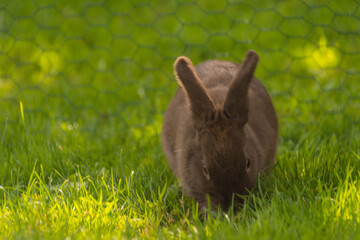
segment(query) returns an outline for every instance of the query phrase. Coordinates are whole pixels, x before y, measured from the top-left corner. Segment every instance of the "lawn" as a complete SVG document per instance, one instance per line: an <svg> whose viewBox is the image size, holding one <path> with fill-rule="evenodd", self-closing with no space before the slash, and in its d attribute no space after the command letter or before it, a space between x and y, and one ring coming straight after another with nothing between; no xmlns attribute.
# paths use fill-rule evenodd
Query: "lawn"
<svg viewBox="0 0 360 240"><path fill-rule="evenodd" d="M313 0L291 1L239 1L229 0L171 1L31 0L0 1L0 238L78 239L157 238L210 239L360 239L360 233L360 17L360 2L353 0L317 1ZM193 201L184 196L179 183L168 168L160 143L160 135L164 112L177 87L171 66L178 55L186 55L196 64L207 59L220 59L240 62L248 49L255 49L261 59L255 74L266 87L272 98L279 117L280 129L280 141L275 166L269 175L261 175L256 187L245 200L245 206L236 213L208 211L206 219Z"/></svg>

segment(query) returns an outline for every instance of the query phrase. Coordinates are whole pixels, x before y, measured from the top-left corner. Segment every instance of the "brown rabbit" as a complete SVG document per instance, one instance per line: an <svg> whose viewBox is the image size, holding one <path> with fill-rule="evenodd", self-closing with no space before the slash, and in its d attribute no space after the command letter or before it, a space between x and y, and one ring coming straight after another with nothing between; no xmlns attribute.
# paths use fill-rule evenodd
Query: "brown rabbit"
<svg viewBox="0 0 360 240"><path fill-rule="evenodd" d="M241 66L237 63L214 60L203 62L195 68L187 57L179 57L174 64L176 77L180 86L171 102L165 115L162 133L162 143L164 151L171 169L181 182L186 194L196 200L201 208L206 207L208 195L212 206L220 206L224 210L228 209L233 200L239 201L235 194L246 194L255 185L259 173L273 165L278 141L278 121L276 113L270 98L262 84L253 76L258 60L258 56L255 51L249 50Z"/></svg>

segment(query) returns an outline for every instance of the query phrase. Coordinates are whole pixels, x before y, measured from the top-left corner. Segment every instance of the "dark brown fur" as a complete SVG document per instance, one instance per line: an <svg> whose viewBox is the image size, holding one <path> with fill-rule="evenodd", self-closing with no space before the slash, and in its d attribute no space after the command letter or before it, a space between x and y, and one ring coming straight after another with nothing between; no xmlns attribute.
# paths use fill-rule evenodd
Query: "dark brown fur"
<svg viewBox="0 0 360 240"><path fill-rule="evenodd" d="M190 60L185 57L179 57L174 64L176 76L180 86L171 102L165 115L162 133L162 142L164 151L171 169L181 182L186 194L196 200L201 208L207 206L207 194L213 206L220 206L225 210L230 206L234 193L245 194L255 185L259 173L273 165L278 141L278 122L276 113L269 96L262 84L253 76L258 61L258 57L255 51L248 51L242 65L231 62L213 60L204 62L194 68ZM247 168L246 159L250 159L250 167Z"/></svg>

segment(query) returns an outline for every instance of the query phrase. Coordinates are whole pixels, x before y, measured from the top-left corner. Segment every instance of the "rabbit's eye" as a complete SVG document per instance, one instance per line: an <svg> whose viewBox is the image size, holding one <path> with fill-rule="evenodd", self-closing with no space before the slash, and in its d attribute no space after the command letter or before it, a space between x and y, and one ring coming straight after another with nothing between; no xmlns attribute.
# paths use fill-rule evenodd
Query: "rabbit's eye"
<svg viewBox="0 0 360 240"><path fill-rule="evenodd" d="M205 164L203 166L203 170L206 175L208 174L207 168Z"/></svg>
<svg viewBox="0 0 360 240"><path fill-rule="evenodd" d="M250 167L250 160L248 157L246 160L246 165L247 171Z"/></svg>
<svg viewBox="0 0 360 240"><path fill-rule="evenodd" d="M207 180L210 180L210 176L209 175L208 170L205 164L203 166L203 171L204 175Z"/></svg>

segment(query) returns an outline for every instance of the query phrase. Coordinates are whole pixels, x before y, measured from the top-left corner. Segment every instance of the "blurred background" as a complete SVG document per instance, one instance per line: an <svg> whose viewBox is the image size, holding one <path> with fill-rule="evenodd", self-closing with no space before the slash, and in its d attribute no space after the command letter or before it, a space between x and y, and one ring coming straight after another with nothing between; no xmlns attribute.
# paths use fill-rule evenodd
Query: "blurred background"
<svg viewBox="0 0 360 240"><path fill-rule="evenodd" d="M53 141L61 151L69 153L69 160L79 146L90 152L101 152L100 157L107 153L116 160L121 154L120 149L130 149L135 146L138 152L144 146L157 148L156 154L161 154L159 138L164 112L177 87L173 74L172 65L177 56L184 55L192 59L194 64L210 59L219 59L240 62L248 49L255 49L261 58L256 73L271 95L280 119L281 143L296 147L297 142L314 133L320 138L337 138L348 141L359 136L360 98L360 4L357 0L246 1L216 0L119 1L115 0L1 0L0 5L0 138L2 144L10 152L25 141L19 103L23 103L26 132L42 146ZM6 169L14 160L7 158L9 163L3 163ZM64 159L57 162L56 169L61 169L62 163ZM114 161L108 161L109 166L115 165ZM73 157L71 161L80 161Z"/></svg>

